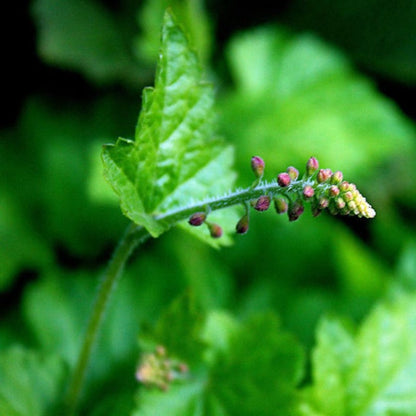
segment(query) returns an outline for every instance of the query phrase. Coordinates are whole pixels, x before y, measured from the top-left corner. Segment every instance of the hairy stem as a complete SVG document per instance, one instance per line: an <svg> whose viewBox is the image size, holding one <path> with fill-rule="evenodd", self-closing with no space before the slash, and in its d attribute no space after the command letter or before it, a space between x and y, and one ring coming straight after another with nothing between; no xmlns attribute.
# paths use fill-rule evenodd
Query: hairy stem
<svg viewBox="0 0 416 416"><path fill-rule="evenodd" d="M145 229L132 223L128 227L113 255L101 282L98 291L88 323L85 335L72 378L70 382L65 401L66 414L69 416L73 415L77 406L88 366L104 315L112 293L122 274L125 265L131 254L138 244L144 242L150 235ZM265 194L272 196L279 194L286 195L294 195L302 190L303 186L309 182L305 180L294 181L287 187L282 188L277 183L261 184L256 187L233 192L222 197L211 198L155 217L169 228L179 221L186 219L195 212L206 210L207 206L212 211L240 204L244 204Z"/></svg>
<svg viewBox="0 0 416 416"><path fill-rule="evenodd" d="M97 336L112 292L122 274L125 264L135 247L150 236L142 227L138 227L131 223L127 228L125 233L119 244L115 250L100 284L91 315L88 322L83 342L72 378L65 399L65 407L67 415L73 415L77 406L90 359Z"/></svg>
<svg viewBox="0 0 416 416"><path fill-rule="evenodd" d="M304 186L313 183L312 180L304 179L300 180L292 181L288 187L280 187L276 182L260 184L253 189L252 187L230 193L224 196L212 198L184 207L171 211L167 212L156 217L159 220L169 225L173 225L179 221L186 219L195 212L204 211L208 206L212 212L213 211L233 206L234 205L244 204L248 201L256 199L263 195L269 195L272 197L276 195L294 196L297 194L301 195ZM318 185L318 187L326 188L330 185L326 183Z"/></svg>

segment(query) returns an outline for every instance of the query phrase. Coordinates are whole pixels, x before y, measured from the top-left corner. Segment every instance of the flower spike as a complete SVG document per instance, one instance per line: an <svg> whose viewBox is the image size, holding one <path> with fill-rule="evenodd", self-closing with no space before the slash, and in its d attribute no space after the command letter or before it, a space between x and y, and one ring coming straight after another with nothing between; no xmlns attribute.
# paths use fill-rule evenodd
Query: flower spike
<svg viewBox="0 0 416 416"><path fill-rule="evenodd" d="M264 170L265 163L259 156L253 156L251 160L251 167L257 178L250 188L237 191L216 200L209 200L194 206L193 215L190 208L187 212L191 215L188 220L189 224L196 226L206 224L212 237L217 238L221 237L223 231L220 225L211 223L206 220L208 213L205 207L209 206L210 210L214 210L238 204L243 204L247 210L237 223L235 229L238 234L245 234L249 228L249 222L248 209L250 205L256 210L261 212L267 210L272 200L277 214L287 213L289 221L295 221L303 214L306 204L311 203L312 215L317 216L326 210L332 215L354 215L359 217L372 218L376 215L375 211L353 183L344 180L342 172L324 168L320 169L318 161L315 157L311 157L306 164L306 171L304 176L299 179L299 171L293 166L288 167L286 171L278 174L276 181L269 183L260 183Z"/></svg>

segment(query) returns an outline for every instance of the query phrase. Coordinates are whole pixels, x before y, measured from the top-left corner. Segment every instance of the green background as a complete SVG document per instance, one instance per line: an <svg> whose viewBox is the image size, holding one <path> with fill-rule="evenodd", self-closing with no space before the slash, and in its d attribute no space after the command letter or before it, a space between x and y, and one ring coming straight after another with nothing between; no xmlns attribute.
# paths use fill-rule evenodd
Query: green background
<svg viewBox="0 0 416 416"><path fill-rule="evenodd" d="M3 97L0 139L0 349L4 363L0 375L9 380L33 364L32 380L54 377L54 387L45 387L41 395L20 384L9 391L24 391L26 408L15 414L45 414L64 379L64 367L74 363L100 274L127 224L108 185L102 180L101 144L114 142L118 136L133 138L143 87L153 83L163 11L169 4L186 31L203 64L207 78L216 85L218 131L227 143L234 145L238 186L247 186L253 181L249 158L255 154L265 158L267 180L292 164L302 172L309 156L316 156L323 167L339 170L360 189L378 213L374 220L332 217L326 213L315 219L308 211L294 224L272 212L252 213L249 234L235 237L232 245L216 250L177 228L141 246L129 264L108 311L83 402L83 414L130 414L138 387L133 375L140 351L137 339L142 324L154 324L168 303L189 290L202 314L226 313L264 337L259 322L250 320L254 314L273 312L286 332L299 341L309 358L319 319L330 314L339 315L359 325L376 303L398 291L412 293L416 287L416 139L414 98L416 81L416 3L412 1L285 1L270 9L261 1L246 7L236 2L204 1L125 1L38 0L10 6L10 15L17 18L14 31L5 34L7 41L4 84L11 87ZM205 400L207 414L250 414L250 404L257 414L274 414L266 407L260 409L261 394L242 410L220 389L215 399ZM219 380L228 380L223 368L239 373L229 361L215 373ZM234 358L242 363L251 351L238 350ZM311 381L307 369L303 377L294 377L291 383ZM167 408L158 398L144 397L151 409L152 400ZM220 413L217 401L228 403ZM55 353L66 363L58 367ZM263 379L272 378L265 365ZM270 346L284 342L271 337ZM228 318L217 318L226 329ZM33 354L46 353L45 362ZM328 414L344 414L327 407ZM328 328L332 323L326 320L320 327ZM17 364L15 369L6 368L11 361ZM118 400L104 396L111 391ZM35 401L42 395L42 407Z"/></svg>

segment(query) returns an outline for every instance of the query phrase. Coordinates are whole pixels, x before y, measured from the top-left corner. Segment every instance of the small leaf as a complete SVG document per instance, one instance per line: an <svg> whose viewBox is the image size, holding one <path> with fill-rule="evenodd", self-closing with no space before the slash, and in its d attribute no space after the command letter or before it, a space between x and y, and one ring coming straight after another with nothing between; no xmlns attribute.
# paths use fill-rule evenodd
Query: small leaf
<svg viewBox="0 0 416 416"><path fill-rule="evenodd" d="M139 118L134 141L120 138L115 145L104 145L103 158L106 178L119 196L123 213L137 224L145 227L155 238L172 225L155 220L156 216L179 207L183 200L183 191L187 196L191 190L194 201L212 195L211 187L218 180L223 184L226 177L227 187L232 186L233 173L229 174L228 166L216 166L215 174L210 173L212 168L211 164L222 155L225 149L214 133L213 89L211 85L202 82L202 76L197 57L190 49L186 37L177 25L170 14L166 12L162 34L162 43L154 88L146 88L143 93L143 106ZM210 172L205 171L209 166Z"/></svg>
<svg viewBox="0 0 416 416"><path fill-rule="evenodd" d="M62 398L63 392L67 378L67 370L61 359L55 356L45 356L16 346L4 351L0 355L0 415L11 416L43 416L47 414L58 414L54 410Z"/></svg>

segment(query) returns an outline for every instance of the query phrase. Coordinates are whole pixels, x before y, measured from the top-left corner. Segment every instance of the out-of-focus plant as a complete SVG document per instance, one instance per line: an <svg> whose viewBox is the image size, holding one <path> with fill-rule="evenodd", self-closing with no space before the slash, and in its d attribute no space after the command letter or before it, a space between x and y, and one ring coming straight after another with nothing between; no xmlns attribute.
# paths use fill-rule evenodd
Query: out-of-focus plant
<svg viewBox="0 0 416 416"><path fill-rule="evenodd" d="M10 415L61 414L64 400L67 413L102 415L271 415L277 413L302 416L415 414L416 404L414 374L416 359L414 308L414 243L406 246L396 271L330 215L312 219L323 211L354 217L372 218L376 213L353 184L345 181L343 173L320 167L317 158L309 157L303 174L296 167L314 153L328 166L339 162L346 177L358 177L378 208L375 232L402 225L398 214L393 225L384 217L393 207L392 195L405 193L411 199L407 175L390 175L409 164L413 153L414 128L337 54L312 36L293 35L272 27L235 36L227 50L235 86L220 94L220 129L235 145L243 189L234 186L236 175L232 167L234 149L217 137L218 125L214 112L213 86L205 82L198 58L175 19L168 13L165 17L154 88L145 88L134 140L119 138L115 144L105 145L102 155L106 177L112 186L130 223L104 274L91 312L95 273L87 262L115 236L124 220L113 208L115 199L102 184L97 145L112 131L123 129L128 110L105 96L86 112L51 111L43 101L31 100L22 116L20 136L34 138L17 147L0 168L18 172L28 181L10 179L3 197L1 224L6 241L1 281L4 286L10 285L14 271L26 263L39 269L42 277L24 289L21 313L28 331L15 324L16 316L9 316L0 331L0 378L0 414ZM34 7L40 23L44 25L40 43L46 59L58 58L55 64L81 71L96 82L135 84L138 68L111 16L95 4L71 0L61 9L41 0ZM137 52L152 56L155 43L154 27L165 1L147 3L141 22L146 34L137 37ZM190 16L198 16L199 2L187 3L178 11L203 61L209 53L205 27L189 26ZM81 13L81 37L93 28L102 28L89 40L97 55L69 53L80 38L68 35L75 25L66 26ZM42 230L50 241L84 259L83 268L67 270L55 258L50 244L39 237ZM368 315L356 331L352 322L332 316L321 319L316 332L316 346L309 351L316 322L325 308L345 312L353 318ZM238 315L218 310L233 298L232 264L244 290L235 306ZM157 245L143 245L143 256L124 270L125 263L137 245L170 231ZM395 238L413 237L406 229L379 240L378 247L390 256ZM233 234L244 234L236 248L210 252L210 247L229 246ZM137 364L136 336L139 327L140 358ZM38 178L33 173L38 159L43 170ZM171 301L186 286L191 292ZM274 307L281 312L283 324L270 309ZM105 42L115 46L106 58ZM305 360L310 356L311 372L306 372ZM91 317L86 332L82 331L88 313ZM314 215L302 215L308 205ZM16 154L27 163L14 163ZM290 223L273 214L286 214ZM36 221L23 220L28 212ZM279 167L294 164L278 174ZM279 137L277 147L269 138ZM73 136L86 142L74 144ZM172 262L180 272L172 274ZM40 150L50 136L48 148ZM374 300L379 303L368 313ZM253 151L268 157L252 156Z"/></svg>

